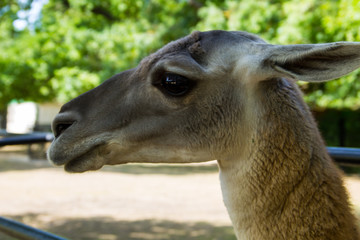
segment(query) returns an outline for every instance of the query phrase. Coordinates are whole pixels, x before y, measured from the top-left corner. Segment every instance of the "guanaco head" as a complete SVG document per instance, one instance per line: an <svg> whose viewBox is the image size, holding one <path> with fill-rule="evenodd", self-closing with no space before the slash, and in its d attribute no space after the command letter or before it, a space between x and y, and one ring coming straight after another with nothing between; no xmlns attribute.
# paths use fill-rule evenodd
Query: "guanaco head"
<svg viewBox="0 0 360 240"><path fill-rule="evenodd" d="M119 164L133 162L164 162L169 163L198 162L229 157L244 150L251 141L249 132L254 128L255 119L262 110L258 87L265 82L269 84L279 84L273 79L279 79L285 84L293 84L291 80L320 81L335 79L352 71L360 66L360 43L338 43L282 46L269 44L254 35L244 32L211 31L209 32L195 32L188 36L170 43L141 61L137 67L120 73L112 77L99 86L66 103L53 121L54 140L48 152L49 159L56 165L65 165L66 170L72 172L80 172L99 169L106 164Z"/></svg>

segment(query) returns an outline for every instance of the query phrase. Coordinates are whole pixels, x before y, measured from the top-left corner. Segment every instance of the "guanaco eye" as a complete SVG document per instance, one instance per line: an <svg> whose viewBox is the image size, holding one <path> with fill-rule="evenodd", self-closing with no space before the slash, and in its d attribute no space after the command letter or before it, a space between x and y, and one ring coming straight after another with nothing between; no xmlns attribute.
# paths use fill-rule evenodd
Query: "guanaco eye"
<svg viewBox="0 0 360 240"><path fill-rule="evenodd" d="M167 74L164 74L161 80L161 87L169 94L173 96L181 96L185 94L190 90L191 84L190 80L180 75L169 73L165 73Z"/></svg>

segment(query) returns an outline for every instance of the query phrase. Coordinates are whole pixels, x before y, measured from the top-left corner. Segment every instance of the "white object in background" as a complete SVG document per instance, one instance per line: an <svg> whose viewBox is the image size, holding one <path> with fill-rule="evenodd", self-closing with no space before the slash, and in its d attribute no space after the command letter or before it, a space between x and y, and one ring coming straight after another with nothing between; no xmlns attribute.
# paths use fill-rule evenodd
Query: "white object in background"
<svg viewBox="0 0 360 240"><path fill-rule="evenodd" d="M7 132L12 133L18 133L20 134L32 132L34 128L36 122L37 114L37 107L35 103L31 102L25 102L23 103L10 103L8 107L7 118L7 126L6 128Z"/></svg>

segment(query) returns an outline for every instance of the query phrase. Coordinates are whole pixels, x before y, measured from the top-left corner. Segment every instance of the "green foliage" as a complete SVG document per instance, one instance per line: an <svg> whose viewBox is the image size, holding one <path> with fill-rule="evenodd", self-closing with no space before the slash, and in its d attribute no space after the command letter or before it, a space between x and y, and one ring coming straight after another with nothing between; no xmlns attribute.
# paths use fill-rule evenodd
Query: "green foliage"
<svg viewBox="0 0 360 240"><path fill-rule="evenodd" d="M259 35L274 44L299 44L341 41L360 41L360 1L356 0L336 0L328 1L306 0L300 2L294 0L243 1L225 1L220 5L207 1L203 7L199 11L200 20L195 28L201 30L217 29L232 30L239 30L248 31ZM305 98L312 107L318 109L331 108L344 109L342 108L356 109L360 109L360 71L358 70L340 79L323 84L299 83L307 95Z"/></svg>
<svg viewBox="0 0 360 240"><path fill-rule="evenodd" d="M64 102L92 88L112 75L126 69L135 67L141 58L154 51L166 43L185 35L194 30L206 30L215 29L248 31L260 35L271 43L284 44L312 43L338 41L360 41L360 0L334 0L328 1L306 0L300 2L294 0L242 1L228 0L223 1L199 0L91 0L51 0L43 6L41 18L33 24L27 18L28 28L18 30L13 23L20 18L19 12L27 13L35 0L5 0L0 3L0 111L11 100L59 101ZM300 83L306 94L306 99L313 108L343 108L360 109L360 70L338 80L323 84Z"/></svg>
<svg viewBox="0 0 360 240"><path fill-rule="evenodd" d="M335 146L354 147L359 148L360 146L360 128L360 110L354 111L345 110L327 109L329 110L318 112L314 112L315 117L319 123L319 128L329 147L330 146Z"/></svg>

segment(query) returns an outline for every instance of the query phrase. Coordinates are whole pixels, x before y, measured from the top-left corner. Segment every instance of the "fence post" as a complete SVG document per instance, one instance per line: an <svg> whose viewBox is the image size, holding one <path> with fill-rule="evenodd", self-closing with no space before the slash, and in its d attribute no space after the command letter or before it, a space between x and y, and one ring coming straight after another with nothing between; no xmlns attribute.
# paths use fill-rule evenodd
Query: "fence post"
<svg viewBox="0 0 360 240"><path fill-rule="evenodd" d="M66 239L47 232L37 229L16 221L2 217L0 217L0 232L2 232L8 235L16 238L22 240L68 240Z"/></svg>

